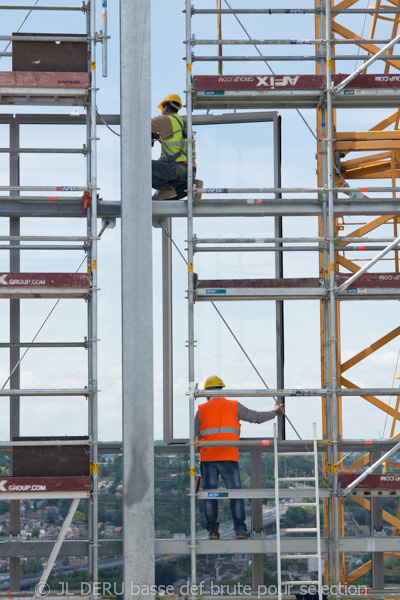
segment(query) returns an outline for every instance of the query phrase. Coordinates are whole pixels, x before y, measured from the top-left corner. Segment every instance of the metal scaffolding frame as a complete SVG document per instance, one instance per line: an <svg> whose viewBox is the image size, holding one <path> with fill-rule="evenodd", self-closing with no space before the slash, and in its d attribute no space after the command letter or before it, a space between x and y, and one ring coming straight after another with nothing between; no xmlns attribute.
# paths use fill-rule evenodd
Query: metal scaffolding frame
<svg viewBox="0 0 400 600"><path fill-rule="evenodd" d="M353 9L356 0L343 9L335 7L330 0L316 0L314 9L197 9L187 0L186 5L186 83L188 138L188 152L190 156L192 139L192 111L198 109L249 109L314 107L318 112L319 175L322 182L317 189L282 189L280 185L272 189L203 189L203 199L193 204L193 176L189 167L187 206L178 206L175 202L153 203L153 215L162 213L166 218L188 215L188 327L190 448L191 480L190 496L191 512L191 535L189 549L192 560L192 583L196 583L196 555L211 551L213 544L197 540L194 517L196 498L205 497L201 491L196 496L194 479L195 467L194 410L195 400L206 395L197 389L194 377L195 346L194 333L194 304L199 300L320 298L322 305L321 313L323 384L320 390L253 390L224 390L224 395L234 397L302 395L315 395L323 398L325 426L324 439L328 468L328 488L320 494L328 501L324 512L326 537L322 549L328 556L326 574L329 585L338 585L343 579L342 553L350 540L344 539L342 531L340 489L337 467L340 456L341 425L340 396L351 395L362 397L391 395L398 396L399 392L396 388L358 388L345 384L338 367L339 348L337 310L340 301L351 299L344 292L360 275L346 282L346 275L338 276L338 251L343 244L337 242L336 225L337 215L398 215L397 211L388 210L386 193L391 193L394 207L397 189L395 183L380 189L385 194L375 195L378 189L350 187L341 176L335 161L335 109L343 107L354 108L355 102L365 108L398 107L398 76L392 77L396 82L390 89L379 84L379 75L368 75L358 79L358 75L376 61L398 68L398 57L391 52L399 38L380 39L351 36L339 41L335 36L339 29L334 20L338 14L369 14L376 18L389 12L397 20L398 8ZM307 250L319 252L321 259L320 291L315 295L302 286L293 291L283 282L281 288L268 291L264 288L258 290L254 282L248 280L242 286L222 280L208 281L201 286L194 276L193 260L197 251L242 251L248 248L230 248L216 244L255 243L261 240L198 240L193 229L193 216L302 215L320 216L320 235ZM232 15L249 14L270 14L316 15L316 39L308 40L244 40L197 40L192 31L192 19L198 14ZM241 76L247 83L238 83L234 76L223 77L221 68L218 76L193 76L193 63L205 61L216 62L220 65L233 61L284 61L286 72L291 61L315 62L318 70L314 83L299 76L288 82L283 75ZM262 56L225 56L221 55L224 45L236 46L266 44L296 45L308 43L315 46L316 53L311 56ZM350 43L361 46L370 60L349 77L335 75L334 66L338 61L353 60L359 56L338 53L339 46ZM373 588L364 597L383 597L383 561L382 548L373 550ZM217 541L219 552L249 552L253 540L223 544ZM273 198L263 198L258 206L250 206L245 193L256 192L283 195L276 204ZM396 235L373 249L381 251L375 262L388 252L397 250L399 241ZM367 291L365 298L399 298L399 293L385 286L375 292ZM273 244L283 244L282 234L277 233L268 250L281 257L283 252L297 249L286 244L277 251ZM218 56L194 55L196 45L218 46ZM376 490L369 490L376 531L382 508L374 499ZM224 194L235 193L244 194L243 199L208 198L215 192ZM374 454L374 469L383 462L378 449ZM310 540L298 540L298 551L310 544ZM388 44L382 51L372 45L372 39L375 44ZM350 290L359 299L357 285ZM352 81L352 92L344 87ZM286 199L283 194L291 192L293 197ZM259 580L259 574L253 574L253 582ZM199 243L215 245L200 248ZM234 289L228 299L229 285ZM310 202L320 206L311 209ZM315 193L315 199L306 196ZM301 242L291 238L290 243ZM273 87L277 80L280 88Z"/></svg>
<svg viewBox="0 0 400 600"><path fill-rule="evenodd" d="M125 536L123 549L126 585L153 583L154 554L190 554L192 559L192 581L196 581L196 554L241 552L255 555L253 584L262 583L262 558L266 542L261 538L239 541L221 540L217 542L196 539L194 516L196 498L201 498L203 492L195 493L193 476L190 489L191 521L191 543L184 540L156 540L154 550L152 442L152 339L149 271L151 218L155 224L176 217L188 218L188 342L189 364L190 444L181 450L174 446L173 453L190 451L191 465L195 465L194 401L203 395L196 388L194 373L194 302L199 299L199 289L194 277L193 262L196 252L200 251L193 227L193 218L201 216L274 216L277 225L269 251L276 252L279 273L279 257L289 250L287 244L304 242L302 238L284 239L279 228L279 219L287 215L320 216L321 224L317 237L309 240L310 250L321 254L322 284L311 288L310 294L322 301L323 346L329 350L323 355L324 377L318 390L285 389L282 381L277 383L277 390L225 390L229 396L277 396L294 395L323 397L326 430L319 448L332 468L328 478L329 488L321 490L321 496L328 502L326 535L321 541L322 551L328 554L329 584L340 583L341 552L357 549L373 552L374 589L362 598L389 598L377 576L383 551L396 552L399 538L382 539L378 534L365 539L347 539L339 535L340 517L339 482L335 467L344 448L339 429L338 400L340 396L399 395L399 390L391 388L358 388L349 382L345 390L337 372L338 345L335 306L343 297L338 295L336 267L339 246L350 241L335 236L335 219L341 215L375 215L379 204L379 215L400 215L396 185L364 189L357 187L339 188L335 171L334 109L354 106L354 96L331 86L340 86L344 78L331 72L335 62L354 60L354 54L336 54L339 45L331 30L334 16L342 14L398 15L400 9L343 9L332 7L330 0L318 0L313 9L226 9L200 10L186 2L186 78L189 156L192 148L193 111L201 108L246 109L270 109L310 107L318 109L321 132L319 152L322 184L312 188L282 188L279 180L273 188L256 191L269 196L257 204L245 195L256 190L229 188L217 191L227 194L227 199L211 199L212 189L205 189L203 198L193 204L193 172L189 168L188 202L152 202L152 212L148 204L150 152L144 153L149 138L150 44L149 5L138 0L121 0L121 76L123 228L123 297L131 299L133 282L142 285L147 292L135 300L135 311L124 301L123 315L129 331L124 340L124 408ZM305 15L315 15L319 30L309 44L315 47L319 56L282 56L279 62L316 63L319 73L313 77L313 84L299 76L299 83L262 75L254 84L268 85L266 89L238 87L223 92L209 79L206 87L192 75L192 63L205 61L191 53L193 48L201 43L192 36L192 18L199 14L284 14ZM0 214L11 218L10 249L18 273L19 245L35 240L21 239L18 220L25 216L80 216L82 207L75 194L67 195L55 208L46 202L47 198L20 194L38 190L21 188L17 171L19 150L17 131L20 121L16 125L9 149L12 178L7 189L11 198L1 203ZM89 209L87 237L78 241L89 245L88 260L93 280L96 276L96 215L109 219L121 216L119 202L102 202L97 208L95 73L92 69L90 86L69 90L69 96L60 97L60 88L52 87L41 103L68 104L75 102L88 106L87 137L90 141L87 180L93 201ZM92 345L89 361L89 384L86 394L90 403L90 434L94 467L97 461L96 285L92 280L89 292L89 339ZM363 84L353 84L364 107L397 107L400 94L396 81L380 83L375 75L363 75ZM255 471L250 496L257 502L274 495L272 490L258 490L262 453L271 450L243 440L240 448L251 453ZM0 102L35 103L34 88L26 85L18 90L0 80ZM94 495L91 504L91 578L96 581L98 551L104 554L109 546L98 542L96 522L97 499ZM238 46L268 42L264 40L218 40L203 40L222 50L217 57L207 57L222 66L224 62L243 61L243 56L222 56L223 46L233 42ZM24 346L18 330L19 314L17 304L13 304L13 330L10 340L13 364L18 365L20 348ZM21 390L15 368L15 382L8 391L13 407L12 426L16 435L19 419L18 397L35 391ZM105 41L105 37L96 35L92 2L84 2L92 61L96 41ZM282 551L301 552L313 547L315 540L282 539ZM367 449L378 464L383 447L395 445L391 440L372 440ZM278 303L295 295L283 284L278 292L263 294ZM3 547L17 561L24 547L23 543L11 541ZM396 288L375 288L370 297L399 297ZM379 496L372 490L370 495L375 521L379 520ZM63 9L59 7L33 7L0 5L0 9ZM366 449L361 440L346 440L347 449ZM141 422L140 439L131 433L133 417ZM68 545L78 553L85 553L87 544L78 542ZM392 54L381 58L383 65L393 65L399 58ZM370 47L369 38L350 38L346 41ZM280 441L283 450L310 442ZM397 235L375 238L381 244L397 241ZM137 134L137 141L134 147L129 133L134 121ZM278 58L260 55L250 59L259 62ZM15 532L19 526L16 509L11 522ZM166 261L170 260L168 240L164 239ZM230 199L229 193L244 193L244 198ZM137 36L132 36L131 22L136 23ZM276 551L276 542L269 540L271 552ZM296 47L306 41L292 40L290 44ZM355 233L351 241L365 238ZM131 396L132 388L137 392L134 403ZM114 543L114 552L121 549L119 543ZM85 390L68 390L75 395ZM36 390L38 394L57 391ZM166 393L170 394L171 384L169 380ZM171 298L165 298L166 311ZM387 38L373 42L387 43ZM163 351L171 352L169 343Z"/></svg>
<svg viewBox="0 0 400 600"><path fill-rule="evenodd" d="M61 441L44 443L38 440L27 443L13 441L20 433L20 396L84 396L88 402L88 442L90 450L90 485L84 493L73 488L68 492L53 492L49 495L34 492L8 493L0 496L10 500L10 542L0 547L1 556L10 558L10 591L15 594L20 588L20 557L25 556L27 545L19 540L20 526L20 500L40 497L73 498L73 503L58 540L50 554L51 544L46 544L46 553L50 555L50 560L39 584L44 585L65 536L66 531L81 498L89 498L89 541L86 545L86 553L89 557L89 581L98 581L98 500L97 463L98 459L97 308L97 206L98 188L97 184L96 43L104 39L96 33L95 2L85 0L81 6L0 5L0 11L24 10L69 11L81 11L86 24L85 36L61 37L57 35L23 36L2 36L3 40L34 41L67 40L71 42L87 42L87 78L83 77L79 89L69 88L66 92L58 82L54 89L43 83L42 75L52 78L52 73L40 73L35 82L14 87L10 82L11 71L0 72L0 104L53 105L83 104L87 110L85 117L30 114L22 115L0 114L0 122L8 125L10 133L9 147L0 150L10 154L10 186L2 186L2 216L10 219L9 236L1 236L4 243L1 249L10 251L10 273L20 274L20 258L23 250L77 250L85 252L88 274L53 274L53 282L48 274L44 274L42 283L30 283L24 288L13 288L7 273L2 275L2 298L10 298L10 343L2 343L1 348L10 348L10 389L2 389L2 396L10 396L10 442L2 442L1 446L12 453L14 447L28 445L40 448L52 445L64 445ZM87 303L87 333L85 340L60 343L49 341L40 343L21 341L20 312L20 297L84 298ZM87 385L82 389L38 389L22 390L20 386L21 348L67 348L79 347L87 349ZM86 159L86 186L53 187L20 186L20 154L39 153L81 153ZM35 124L39 127L48 123L86 125L85 149L41 148L20 148L20 128L25 124ZM21 236L20 227L22 217L82 216L83 201L82 190L86 198L87 235L83 236ZM48 193L44 198L28 194L39 190L61 192L65 209L60 211L58 202L50 206ZM43 550L38 547L36 555L43 556ZM64 279L60 289L60 277ZM26 81L25 73L20 77ZM13 53L3 53L4 57Z"/></svg>

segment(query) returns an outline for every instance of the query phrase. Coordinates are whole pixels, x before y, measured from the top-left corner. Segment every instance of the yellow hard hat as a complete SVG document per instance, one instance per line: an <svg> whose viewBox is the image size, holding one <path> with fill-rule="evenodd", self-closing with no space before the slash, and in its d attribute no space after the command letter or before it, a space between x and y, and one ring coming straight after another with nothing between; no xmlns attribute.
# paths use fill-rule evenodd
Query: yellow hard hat
<svg viewBox="0 0 400 600"><path fill-rule="evenodd" d="M178 109L182 109L182 102L180 96L176 94L167 94L165 97L158 106L158 110L162 110L162 104L166 102L172 102L178 105Z"/></svg>
<svg viewBox="0 0 400 600"><path fill-rule="evenodd" d="M205 380L203 389L205 390L207 389L219 387L224 389L225 385L221 378L215 375L212 375Z"/></svg>

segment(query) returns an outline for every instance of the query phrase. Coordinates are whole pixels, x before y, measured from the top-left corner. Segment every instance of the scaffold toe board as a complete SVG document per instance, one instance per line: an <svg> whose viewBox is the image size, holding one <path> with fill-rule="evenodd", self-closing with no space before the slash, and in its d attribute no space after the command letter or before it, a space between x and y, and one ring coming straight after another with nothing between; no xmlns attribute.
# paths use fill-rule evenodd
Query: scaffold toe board
<svg viewBox="0 0 400 600"><path fill-rule="evenodd" d="M6 477L0 477L0 499L5 500L28 499L53 498L85 498L89 497L91 486L91 476L85 476L44 477Z"/></svg>
<svg viewBox="0 0 400 600"><path fill-rule="evenodd" d="M201 75L193 77L193 108L223 108L227 109L240 108L246 109L263 108L317 108L323 101L327 86L325 76L321 75ZM357 77L342 90L332 96L333 107L352 108L358 108L361 100L363 108L380 107L397 107L400 95L400 75L363 75ZM348 76L341 74L332 76L333 85L338 85Z"/></svg>
<svg viewBox="0 0 400 600"><path fill-rule="evenodd" d="M381 490L400 491L400 473L387 473L385 474L369 474L364 480L360 481L356 488L352 491L362 490L364 496L364 492L370 490ZM339 484L344 488L351 484L360 475L358 474L338 473Z"/></svg>
<svg viewBox="0 0 400 600"><path fill-rule="evenodd" d="M323 299L329 292L326 282L322 279L316 278L233 279L215 280L199 280L195 277L195 301L241 300L312 299ZM363 274L349 287L337 295L338 299L344 300L359 299L400 299L400 274L396 273ZM336 278L338 286L345 282L349 279L349 275L340 272Z"/></svg>
<svg viewBox="0 0 400 600"><path fill-rule="evenodd" d="M43 72L23 71L19 72L11 71L0 71L0 104L39 104L43 105L56 103L62 105L86 105L88 102L88 90L90 86L90 74L85 72Z"/></svg>
<svg viewBox="0 0 400 600"><path fill-rule="evenodd" d="M91 292L90 281L90 275L85 273L0 273L0 298L87 298Z"/></svg>

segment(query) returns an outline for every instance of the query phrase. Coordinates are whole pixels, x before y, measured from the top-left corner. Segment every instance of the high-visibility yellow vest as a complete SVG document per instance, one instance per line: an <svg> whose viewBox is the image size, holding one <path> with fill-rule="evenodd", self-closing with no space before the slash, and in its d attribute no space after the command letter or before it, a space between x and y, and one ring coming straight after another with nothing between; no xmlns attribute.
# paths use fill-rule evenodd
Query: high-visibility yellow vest
<svg viewBox="0 0 400 600"><path fill-rule="evenodd" d="M187 149L186 126L183 118L177 115L168 115L171 121L173 132L172 137L159 139L162 147L161 156L161 160L187 163ZM193 164L195 160L195 146L193 141L192 151L193 161Z"/></svg>

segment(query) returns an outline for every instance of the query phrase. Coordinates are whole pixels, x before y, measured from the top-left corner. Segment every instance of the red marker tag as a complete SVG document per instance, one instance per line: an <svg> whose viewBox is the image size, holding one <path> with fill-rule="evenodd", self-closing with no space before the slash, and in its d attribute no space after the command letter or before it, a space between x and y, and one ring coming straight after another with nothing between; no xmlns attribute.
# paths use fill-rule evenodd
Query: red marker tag
<svg viewBox="0 0 400 600"><path fill-rule="evenodd" d="M366 247L364 246L359 246L358 249L359 250L365 251Z"/></svg>
<svg viewBox="0 0 400 600"><path fill-rule="evenodd" d="M365 440L365 444L370 445L372 445L372 440L368 439L370 440Z"/></svg>
<svg viewBox="0 0 400 600"><path fill-rule="evenodd" d="M366 187L362 187L361 186L360 191L364 193L368 192L368 188Z"/></svg>
<svg viewBox="0 0 400 600"><path fill-rule="evenodd" d="M266 446L270 445L270 441L268 440L262 440L262 445L268 445Z"/></svg>
<svg viewBox="0 0 400 600"><path fill-rule="evenodd" d="M262 199L257 199L256 201L255 199L255 204L262 204Z"/></svg>

